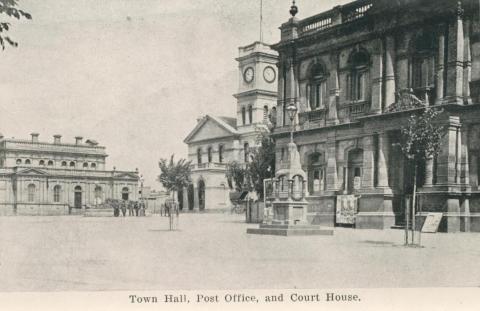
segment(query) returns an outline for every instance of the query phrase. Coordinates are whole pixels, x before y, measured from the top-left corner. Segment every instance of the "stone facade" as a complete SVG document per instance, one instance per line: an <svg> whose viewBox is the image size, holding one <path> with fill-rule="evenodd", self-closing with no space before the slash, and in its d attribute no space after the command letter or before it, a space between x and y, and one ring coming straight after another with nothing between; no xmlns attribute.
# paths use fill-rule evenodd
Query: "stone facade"
<svg viewBox="0 0 480 311"><path fill-rule="evenodd" d="M230 204L229 195L230 190L225 175L226 164L233 161L244 164L249 158L249 150L258 145L259 134L270 130L271 124L271 116L276 116L277 84L277 70L276 66L278 59L276 54L267 44L256 42L250 45L239 48L239 56L237 60L239 64L239 92L233 96L237 99L236 108L236 117L218 117L209 115L199 118L196 126L184 141L188 146L188 158L192 163L192 184L178 194L181 210L220 210L229 208Z"/></svg>
<svg viewBox="0 0 480 311"><path fill-rule="evenodd" d="M281 41L272 47L279 52L278 69L280 73L278 83L277 125L273 132L277 143L277 168L284 162L289 137L290 121L284 111L291 102L299 108L295 123L295 142L299 148L303 169L307 172L309 197L309 219L321 224L336 225L335 208L338 195L355 194L358 200L357 228L389 228L403 222L405 198L412 193L413 181L412 168L408 166L398 146L399 131L412 113L428 105L443 107L440 123L446 127L439 157L426 162L418 177L420 186L419 203L423 212L418 214L420 222L429 211L444 212L441 230L450 232L463 231L480 231L480 192L478 187L480 108L480 27L478 19L478 1L434 0L417 1L411 0L359 0L302 20L293 17L281 27Z"/></svg>
<svg viewBox="0 0 480 311"><path fill-rule="evenodd" d="M0 215L60 215L76 213L81 213L87 208L97 207L107 199L137 200L138 194L138 172L110 171L105 171L105 162L107 155L103 146L99 146L95 140L87 140L83 142L83 137L76 137L76 143L62 143L60 135L55 135L53 143L39 141L39 135L33 132L31 140L9 139L0 136Z"/></svg>

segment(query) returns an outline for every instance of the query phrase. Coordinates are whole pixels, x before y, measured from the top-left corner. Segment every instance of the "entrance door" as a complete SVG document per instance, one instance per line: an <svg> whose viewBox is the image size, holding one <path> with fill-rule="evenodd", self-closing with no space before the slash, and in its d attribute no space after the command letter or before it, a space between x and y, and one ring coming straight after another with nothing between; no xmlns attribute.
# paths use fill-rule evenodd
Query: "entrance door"
<svg viewBox="0 0 480 311"><path fill-rule="evenodd" d="M200 180L198 185L199 199L199 210L204 210L205 208L205 184L203 180Z"/></svg>
<svg viewBox="0 0 480 311"><path fill-rule="evenodd" d="M194 188L193 184L190 184L188 187L188 210L193 210L194 208Z"/></svg>
<svg viewBox="0 0 480 311"><path fill-rule="evenodd" d="M76 186L74 190L74 207L77 208L82 208L82 188L80 186Z"/></svg>

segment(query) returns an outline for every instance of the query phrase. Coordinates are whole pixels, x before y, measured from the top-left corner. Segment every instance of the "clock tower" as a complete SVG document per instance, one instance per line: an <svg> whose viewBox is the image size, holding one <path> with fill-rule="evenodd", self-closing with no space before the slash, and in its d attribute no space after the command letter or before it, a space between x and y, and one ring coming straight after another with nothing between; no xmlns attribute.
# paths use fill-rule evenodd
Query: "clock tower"
<svg viewBox="0 0 480 311"><path fill-rule="evenodd" d="M239 48L239 57L236 59L239 64L239 84L238 93L234 95L237 100L237 129L242 134L253 132L259 127L267 128L270 121L270 116L275 114L277 95L277 81L278 75L277 68L278 54L270 48L267 44L257 41L252 44ZM272 109L274 110L272 115Z"/></svg>

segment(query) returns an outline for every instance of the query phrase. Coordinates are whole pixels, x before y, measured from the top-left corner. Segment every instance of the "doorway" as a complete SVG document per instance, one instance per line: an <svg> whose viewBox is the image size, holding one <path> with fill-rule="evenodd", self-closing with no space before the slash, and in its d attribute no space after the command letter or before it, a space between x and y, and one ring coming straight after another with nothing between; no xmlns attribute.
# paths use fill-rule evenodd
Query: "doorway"
<svg viewBox="0 0 480 311"><path fill-rule="evenodd" d="M199 205L199 210L202 211L205 209L205 184L203 180L200 180L198 184Z"/></svg>
<svg viewBox="0 0 480 311"><path fill-rule="evenodd" d="M78 208L81 209L82 207L82 189L80 186L76 186L74 189L74 208Z"/></svg>

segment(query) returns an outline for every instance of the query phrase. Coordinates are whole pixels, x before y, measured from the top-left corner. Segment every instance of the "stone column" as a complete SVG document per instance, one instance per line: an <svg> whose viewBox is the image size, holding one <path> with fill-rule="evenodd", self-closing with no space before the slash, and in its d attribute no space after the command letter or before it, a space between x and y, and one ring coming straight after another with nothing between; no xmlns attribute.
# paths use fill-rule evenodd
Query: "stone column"
<svg viewBox="0 0 480 311"><path fill-rule="evenodd" d="M199 202L199 198L198 185L196 184L194 184L194 205L193 209L195 209L199 210L200 207Z"/></svg>
<svg viewBox="0 0 480 311"><path fill-rule="evenodd" d="M461 133L461 142L462 140L461 149L461 183L466 185L469 186L470 184L469 162L468 135L468 128L462 128Z"/></svg>
<svg viewBox="0 0 480 311"><path fill-rule="evenodd" d="M327 190L330 191L336 191L338 187L337 185L338 181L337 171L336 154L336 142L331 140L331 141L327 142L327 165L326 174Z"/></svg>
<svg viewBox="0 0 480 311"><path fill-rule="evenodd" d="M383 133L378 136L378 188L389 188L388 173L388 161L387 163L388 155L388 135L385 133Z"/></svg>
<svg viewBox="0 0 480 311"><path fill-rule="evenodd" d="M445 59L445 31L440 31L438 39L438 60L436 80L436 103L440 105L444 97L444 69L445 63L444 65ZM440 29L444 29L446 26L441 24Z"/></svg>
<svg viewBox="0 0 480 311"><path fill-rule="evenodd" d="M478 187L478 158L477 154L473 153L470 155L469 170L469 180L472 186L476 188L473 189L476 190Z"/></svg>
<svg viewBox="0 0 480 311"><path fill-rule="evenodd" d="M373 138L372 136L368 136L363 138L363 169L362 184L362 188L370 189L374 187L374 157Z"/></svg>
<svg viewBox="0 0 480 311"><path fill-rule="evenodd" d="M456 184L460 184L461 183L462 165L462 142L461 131L460 127L458 127L456 132L456 136L457 140L456 141L456 146L455 155L456 153L455 162L455 171L456 169L455 176L455 180Z"/></svg>
<svg viewBox="0 0 480 311"><path fill-rule="evenodd" d="M465 100L467 104L472 104L470 88L470 84L472 75L471 71L472 67L471 55L470 36L470 21L465 19L465 26L464 30L465 34L464 45L464 61L465 61L464 65L463 78L464 78L463 85L464 89L463 90L463 95Z"/></svg>
<svg viewBox="0 0 480 311"><path fill-rule="evenodd" d="M448 64L447 87L447 94L448 102L460 104L463 104L463 87L464 53L464 46L463 15L463 10L460 1L456 13L456 20L451 22L449 25L448 44Z"/></svg>
<svg viewBox="0 0 480 311"><path fill-rule="evenodd" d="M373 55L373 66L371 71L372 73L372 80L371 111L372 113L379 114L382 112L382 96L383 66L383 46L382 41L378 38L377 43L376 54Z"/></svg>
<svg viewBox="0 0 480 311"><path fill-rule="evenodd" d="M395 55L395 42L394 38L390 35L386 37L386 42L385 65L385 102L384 100L385 108L386 109L395 102L395 94L396 90L395 79L394 65Z"/></svg>
<svg viewBox="0 0 480 311"><path fill-rule="evenodd" d="M460 122L459 117L455 116L450 116L447 121L447 131L443 137L441 145L442 147L438 156L437 161L437 185L448 185L455 184L456 182L457 167L456 166L457 158L456 160L457 152L457 130L460 126Z"/></svg>
<svg viewBox="0 0 480 311"><path fill-rule="evenodd" d="M330 56L331 65L332 65L330 72L329 87L329 99L328 114L326 122L327 126L334 125L338 124L337 104L339 97L340 93L338 71L338 56L336 52Z"/></svg>

